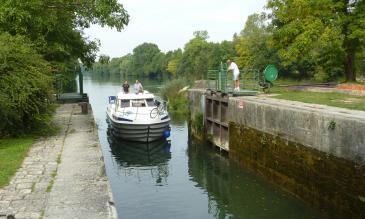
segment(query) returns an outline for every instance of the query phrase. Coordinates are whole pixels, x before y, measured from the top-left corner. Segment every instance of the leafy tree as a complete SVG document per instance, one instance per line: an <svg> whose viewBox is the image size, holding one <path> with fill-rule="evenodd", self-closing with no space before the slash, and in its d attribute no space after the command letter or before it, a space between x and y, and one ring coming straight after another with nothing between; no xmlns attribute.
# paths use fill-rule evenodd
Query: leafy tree
<svg viewBox="0 0 365 219"><path fill-rule="evenodd" d="M182 56L180 64L178 65L177 74L187 77L196 78L194 79L202 78L208 69L208 61L209 57L208 54L210 50L210 46L207 40L208 36L206 31L198 31L193 33L195 37L186 44L184 48L184 52Z"/></svg>
<svg viewBox="0 0 365 219"><path fill-rule="evenodd" d="M2 121L0 124L0 136L8 134L21 134L25 131L29 131L35 128L39 124L45 122L46 114L48 110L50 102L52 99L52 90L51 69L48 63L36 52L34 44L24 37L20 36L13 36L6 34L0 34L0 117Z"/></svg>
<svg viewBox="0 0 365 219"><path fill-rule="evenodd" d="M205 41L209 39L209 36L208 31L204 30L200 30L202 31L197 31L193 32L194 38L199 39L205 40Z"/></svg>
<svg viewBox="0 0 365 219"><path fill-rule="evenodd" d="M177 50L167 52L166 57L166 64L167 62L166 68L166 72L168 72L171 76L176 77L177 75L177 69L179 64L180 64L182 56L183 53L181 49L177 49Z"/></svg>
<svg viewBox="0 0 365 219"><path fill-rule="evenodd" d="M75 0L55 0L51 1L45 0L31 0L27 1L17 0L3 0L0 6L0 32L7 32L13 35L24 35L37 45L38 52L42 54L47 61L56 62L74 61L79 58L86 66L90 67L95 60L98 42L92 42L83 37L82 30L88 27L92 24L106 25L120 30L128 23L129 19L128 15L121 4L114 0L104 1L106 0L85 0L81 1Z"/></svg>
<svg viewBox="0 0 365 219"><path fill-rule="evenodd" d="M90 41L83 36L83 29L88 27L92 24L106 25L120 30L128 23L129 17L121 4L116 0L51 0L30 0L26 1L20 0L2 0L0 5L0 115L3 121L0 125L0 135L10 133L17 129L25 131L30 130L45 119L47 114L49 102L52 98L52 76L62 72L65 81L71 81L79 70L80 60L86 66L90 68L95 59L99 41Z"/></svg>
<svg viewBox="0 0 365 219"><path fill-rule="evenodd" d="M131 67L132 59L132 55L130 54L128 54L126 55L122 57L121 56L120 67L120 72L121 76L122 76L127 79L128 75L132 75L132 69L131 71L132 65Z"/></svg>
<svg viewBox="0 0 365 219"><path fill-rule="evenodd" d="M132 68L131 70L137 75L141 77L146 76L147 76L151 73L155 73L155 70L158 68L154 65L153 61L156 60L156 56L160 56L160 50L156 44L148 43L143 43L135 48L133 51L132 62L131 66Z"/></svg>
<svg viewBox="0 0 365 219"><path fill-rule="evenodd" d="M166 71L167 60L165 58L165 54L161 52L159 52L153 57L151 65L151 72L149 73L149 77L151 78L155 78L159 77L159 78L163 77L163 75Z"/></svg>
<svg viewBox="0 0 365 219"><path fill-rule="evenodd" d="M363 52L359 52L357 55L358 58L356 63L360 78L363 81L361 82L365 82L365 51L361 51Z"/></svg>
<svg viewBox="0 0 365 219"><path fill-rule="evenodd" d="M274 29L273 43L279 50L279 55L284 60L283 64L287 66L305 59L303 67L306 63L313 67L317 74L328 74L327 78L339 71L339 68L343 70L348 81L352 81L356 80L355 68L356 56L357 52L364 48L365 42L363 39L365 38L365 1L361 0L310 0L306 1L298 0L268 0L268 8L272 10L271 18Z"/></svg>
<svg viewBox="0 0 365 219"><path fill-rule="evenodd" d="M223 60L234 57L237 55L232 41L224 41L220 43L208 43L207 40L209 37L207 31L196 31L194 34L194 38L185 45L185 50L178 49L173 51L170 51L165 54L160 51L157 45L150 43L144 43L138 46L133 50L133 54L129 54L120 58L115 58L110 62L108 66L104 64L101 58L98 63L94 64L94 68L93 73L106 76L108 72L113 75L119 70L120 74L124 77L131 75L136 75L140 77L160 78L166 76L171 77L189 77L190 79L199 78L203 78L208 69L217 69ZM120 63L120 69L117 68L117 63Z"/></svg>
<svg viewBox="0 0 365 219"><path fill-rule="evenodd" d="M220 66L220 62L224 62L228 59L234 59L237 55L234 45L232 41L224 41L220 43L210 43L209 53L208 64L208 69L212 70L213 69L218 69Z"/></svg>
<svg viewBox="0 0 365 219"><path fill-rule="evenodd" d="M106 55L100 55L99 59L99 63L104 64L109 64L110 62L110 57Z"/></svg>
<svg viewBox="0 0 365 219"><path fill-rule="evenodd" d="M116 78L120 78L122 74L121 73L121 67L122 57L118 58L112 58L109 63L108 66L110 75L112 76L110 77Z"/></svg>
<svg viewBox="0 0 365 219"><path fill-rule="evenodd" d="M247 20L244 28L238 37L236 48L238 55L237 61L238 65L244 68L249 69L256 69L261 71L269 64L279 64L276 55L276 50L269 47L268 42L272 34L267 24L268 23L265 14L254 14L249 16Z"/></svg>

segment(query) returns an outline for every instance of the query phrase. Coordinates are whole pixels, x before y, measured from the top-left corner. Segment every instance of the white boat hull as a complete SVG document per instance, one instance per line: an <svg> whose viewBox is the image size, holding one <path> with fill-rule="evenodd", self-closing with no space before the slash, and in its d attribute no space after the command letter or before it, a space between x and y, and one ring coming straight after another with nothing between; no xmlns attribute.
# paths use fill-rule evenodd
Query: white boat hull
<svg viewBox="0 0 365 219"><path fill-rule="evenodd" d="M167 111L162 111L154 105L154 95L147 92L142 93L144 94L131 94L119 93L115 101L109 104L107 108L107 120L111 129L112 134L116 137L131 141L144 142L151 142L165 138L166 132L170 130L169 124L170 120Z"/></svg>
<svg viewBox="0 0 365 219"><path fill-rule="evenodd" d="M158 140L165 138L165 131L169 131L170 129L169 123L170 119L156 123L150 124L136 124L132 122L125 122L117 121L107 112L107 121L111 129L112 134L116 137L131 141L144 142L150 142Z"/></svg>
<svg viewBox="0 0 365 219"><path fill-rule="evenodd" d="M112 129L111 130L112 134L116 137L132 141L145 142L150 142L158 140L164 138L164 133L165 131L170 129L168 120L167 122L166 122L155 124L144 125L130 124L124 124L116 122L112 119L109 118L110 124Z"/></svg>

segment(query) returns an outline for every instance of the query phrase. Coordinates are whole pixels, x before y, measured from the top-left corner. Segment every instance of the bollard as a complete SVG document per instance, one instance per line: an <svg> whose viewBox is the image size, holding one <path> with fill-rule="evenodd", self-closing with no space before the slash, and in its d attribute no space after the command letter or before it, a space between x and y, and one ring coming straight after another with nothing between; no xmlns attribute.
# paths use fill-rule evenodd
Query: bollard
<svg viewBox="0 0 365 219"><path fill-rule="evenodd" d="M84 114L88 114L88 103L86 102L82 102L77 105L81 106L81 113Z"/></svg>

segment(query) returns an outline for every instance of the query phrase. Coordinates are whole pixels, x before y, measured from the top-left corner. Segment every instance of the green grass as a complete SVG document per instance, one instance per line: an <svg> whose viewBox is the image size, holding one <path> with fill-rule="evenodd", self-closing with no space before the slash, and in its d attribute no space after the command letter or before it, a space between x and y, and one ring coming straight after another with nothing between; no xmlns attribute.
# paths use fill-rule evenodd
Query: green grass
<svg viewBox="0 0 365 219"><path fill-rule="evenodd" d="M47 193L51 192L51 191L53 187L54 181L54 179L52 179L49 183L46 190Z"/></svg>
<svg viewBox="0 0 365 219"><path fill-rule="evenodd" d="M49 192L47 193L51 192L51 191L53 187L55 178L57 175L57 170L59 168L56 168L56 170L53 171L51 175L52 178L47 187L46 192Z"/></svg>
<svg viewBox="0 0 365 219"><path fill-rule="evenodd" d="M36 182L34 182L32 183L31 192L33 192L35 191Z"/></svg>
<svg viewBox="0 0 365 219"><path fill-rule="evenodd" d="M289 90L285 88L281 88L275 87L269 92L271 93L280 94L277 96L273 96L273 98L289 100L298 101L306 103L311 103L344 108L365 111L365 97L349 95L345 94L335 93L324 93L304 91L299 91Z"/></svg>
<svg viewBox="0 0 365 219"><path fill-rule="evenodd" d="M56 161L58 165L59 164L61 163L61 154L58 154Z"/></svg>
<svg viewBox="0 0 365 219"><path fill-rule="evenodd" d="M312 80L300 80L286 79L282 79L280 78L278 79L273 82L276 85L274 86L289 85L301 85L308 84L319 83Z"/></svg>
<svg viewBox="0 0 365 219"><path fill-rule="evenodd" d="M34 142L34 137L24 137L22 138L18 138L0 139L0 187L6 186L9 182L11 177L15 174L17 170L21 165L31 146Z"/></svg>

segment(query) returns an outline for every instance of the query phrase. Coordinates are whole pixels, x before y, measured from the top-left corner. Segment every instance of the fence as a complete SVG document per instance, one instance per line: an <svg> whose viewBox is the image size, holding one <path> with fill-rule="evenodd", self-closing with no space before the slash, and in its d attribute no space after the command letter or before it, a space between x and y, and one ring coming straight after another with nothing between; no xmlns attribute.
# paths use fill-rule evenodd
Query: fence
<svg viewBox="0 0 365 219"><path fill-rule="evenodd" d="M207 83L209 89L214 90L225 92L232 92L234 87L233 86L233 75L231 72L227 73L228 72L224 69L220 69L222 70L208 70L206 77ZM239 77L240 83L240 88L246 90L259 90L260 88L259 83L261 79L260 71L256 69L242 69L241 68Z"/></svg>

